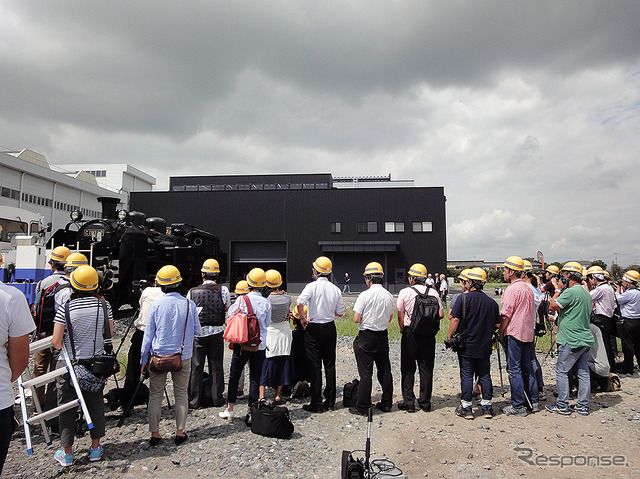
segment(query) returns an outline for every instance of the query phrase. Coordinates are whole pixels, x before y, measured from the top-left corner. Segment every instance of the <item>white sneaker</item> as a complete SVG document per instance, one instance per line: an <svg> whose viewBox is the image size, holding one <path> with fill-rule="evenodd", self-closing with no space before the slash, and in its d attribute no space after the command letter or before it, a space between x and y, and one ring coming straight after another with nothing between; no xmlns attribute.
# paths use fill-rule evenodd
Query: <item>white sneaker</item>
<svg viewBox="0 0 640 479"><path fill-rule="evenodd" d="M225 411L219 413L219 417L224 419L228 419L236 417L234 411L229 411L225 410Z"/></svg>

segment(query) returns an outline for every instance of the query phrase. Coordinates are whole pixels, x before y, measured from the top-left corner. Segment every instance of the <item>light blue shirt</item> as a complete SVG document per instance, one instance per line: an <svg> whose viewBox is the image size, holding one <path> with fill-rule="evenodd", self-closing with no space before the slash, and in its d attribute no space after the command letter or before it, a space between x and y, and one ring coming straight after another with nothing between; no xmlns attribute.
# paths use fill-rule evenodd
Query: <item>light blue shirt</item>
<svg viewBox="0 0 640 479"><path fill-rule="evenodd" d="M186 360L192 357L194 338L201 331L195 303L183 297L179 293L171 292L153 302L150 306L141 349L141 364L143 365L149 362L151 352L162 355L168 355L180 352L183 342L184 334L184 348L182 352L182 359ZM189 311L187 319L187 303L189 303ZM185 332L185 318L188 322Z"/></svg>
<svg viewBox="0 0 640 479"><path fill-rule="evenodd" d="M621 315L626 318L633 319L640 319L640 290L635 288L626 290L622 293L616 293L616 298L621 309Z"/></svg>
<svg viewBox="0 0 640 479"><path fill-rule="evenodd" d="M260 328L260 341L259 350L264 350L266 347L267 329L271 322L271 302L267 299L257 292L253 291L244 296L246 298L251 302L252 309L258 320ZM239 296L232 306L228 309L228 317L240 310L246 313L248 312L243 299L243 296Z"/></svg>

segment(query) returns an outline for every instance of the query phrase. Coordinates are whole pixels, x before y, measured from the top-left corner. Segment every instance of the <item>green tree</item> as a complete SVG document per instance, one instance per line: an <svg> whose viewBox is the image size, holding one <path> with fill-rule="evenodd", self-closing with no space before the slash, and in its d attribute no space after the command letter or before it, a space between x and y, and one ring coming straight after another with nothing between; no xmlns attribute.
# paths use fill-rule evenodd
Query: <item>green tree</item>
<svg viewBox="0 0 640 479"><path fill-rule="evenodd" d="M603 261L599 259L597 259L592 262L590 266L600 266L603 270L607 270L607 264Z"/></svg>
<svg viewBox="0 0 640 479"><path fill-rule="evenodd" d="M632 270L639 271L640 273L640 265L634 264L630 265L625 269L625 271Z"/></svg>
<svg viewBox="0 0 640 479"><path fill-rule="evenodd" d="M614 264L611 265L610 272L613 281L620 280L623 274L623 269L618 265L614 263Z"/></svg>

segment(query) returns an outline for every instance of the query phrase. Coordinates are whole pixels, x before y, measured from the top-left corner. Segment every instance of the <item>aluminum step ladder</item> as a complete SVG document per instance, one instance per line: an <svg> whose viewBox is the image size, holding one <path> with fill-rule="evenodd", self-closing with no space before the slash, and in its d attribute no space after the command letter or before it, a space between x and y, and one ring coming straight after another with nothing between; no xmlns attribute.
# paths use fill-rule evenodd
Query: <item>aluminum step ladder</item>
<svg viewBox="0 0 640 479"><path fill-rule="evenodd" d="M37 377L33 378L28 367L18 379L18 389L28 456L33 454L30 425L39 424L42 428L44 437L47 445L51 445L50 431L45 422L50 419L58 416L63 412L76 407L80 405L89 429L93 429L93 424L76 377L73 366L64 346L59 356L65 361L65 366L59 368ZM50 410L43 412L42 407L37 397L36 388L52 382L68 372L70 376L72 384L76 392L77 398ZM30 356L41 350L52 348L52 336L30 343ZM27 407L27 398L25 392L29 387L31 391L31 399L36 413L30 417Z"/></svg>

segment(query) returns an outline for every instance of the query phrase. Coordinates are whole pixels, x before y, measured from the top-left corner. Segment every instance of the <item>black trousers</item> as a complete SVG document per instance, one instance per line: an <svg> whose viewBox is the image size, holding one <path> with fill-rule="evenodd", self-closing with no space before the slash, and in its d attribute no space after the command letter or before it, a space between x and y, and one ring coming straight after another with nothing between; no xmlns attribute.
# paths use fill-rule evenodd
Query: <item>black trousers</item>
<svg viewBox="0 0 640 479"><path fill-rule="evenodd" d="M328 323L320 324L309 323L306 328L305 341L306 352L310 363L311 382L310 386L311 402L311 406L318 408L322 406L322 367L324 364L326 385L324 392L324 397L328 404L335 405L336 393L336 349L337 333L334 321Z"/></svg>
<svg viewBox="0 0 640 479"><path fill-rule="evenodd" d="M239 379L243 369L247 362L249 362L249 387L248 406L250 406L259 399L259 386L265 354L265 350L260 350L253 352L243 350L240 344L234 344L230 367L228 391L228 402L235 404L237 400L237 395Z"/></svg>
<svg viewBox="0 0 640 479"><path fill-rule="evenodd" d="M597 313L593 318L593 324L597 326L601 331L604 344L611 372L616 372L615 369L616 365L614 352L612 348L611 337L615 335L615 324L614 319Z"/></svg>
<svg viewBox="0 0 640 479"><path fill-rule="evenodd" d="M623 327L623 336L621 341L624 357L622 369L621 373L633 374L634 362L633 360L634 354L640 367L640 319L630 319L626 318Z"/></svg>
<svg viewBox="0 0 640 479"><path fill-rule="evenodd" d="M367 411L371 406L371 397L373 368L374 362L377 370L377 377L382 389L382 395L381 402L383 406L391 408L393 399L393 384L389 354L389 345L387 331L379 331L361 330L358 334L353 343L353 347L360 378L360 382L358 390L358 398L356 406L360 411Z"/></svg>
<svg viewBox="0 0 640 479"><path fill-rule="evenodd" d="M401 343L401 384L403 400L406 406L414 405L415 398L414 391L415 372L417 366L420 379L420 387L418 401L419 408L430 410L431 406L431 401L433 385L433 375L435 356L435 336L417 336L405 327L402 332Z"/></svg>
<svg viewBox="0 0 640 479"><path fill-rule="evenodd" d="M141 376L141 347L144 335L144 332L136 328L131 338L131 346L128 353L128 359L125 380L121 396L121 404L123 408L126 408L133 394Z"/></svg>
<svg viewBox="0 0 640 479"><path fill-rule="evenodd" d="M14 417L14 408L13 405L0 411L0 475L1 475L3 467L8 451L15 424Z"/></svg>
<svg viewBox="0 0 640 479"><path fill-rule="evenodd" d="M189 406L193 408L198 408L201 404L203 389L203 381L205 358L208 363L208 370L211 381L211 396L214 406L217 407L224 405L223 391L224 393L224 378L223 361L224 349L223 332L220 333L194 339L193 354L191 360L191 369L189 385Z"/></svg>

